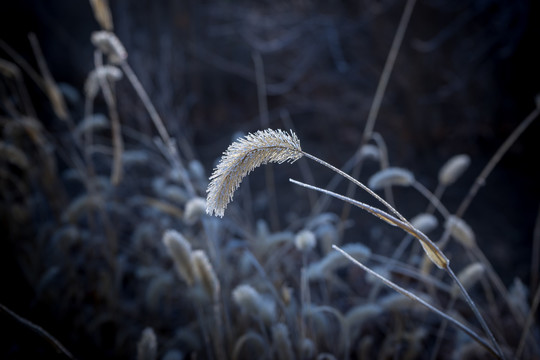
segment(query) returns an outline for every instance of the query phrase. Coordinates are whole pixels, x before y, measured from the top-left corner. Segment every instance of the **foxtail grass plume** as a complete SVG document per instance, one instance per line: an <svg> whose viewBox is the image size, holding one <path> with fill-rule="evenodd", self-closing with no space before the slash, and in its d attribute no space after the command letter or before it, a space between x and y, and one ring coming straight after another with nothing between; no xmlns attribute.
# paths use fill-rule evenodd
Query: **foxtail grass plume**
<svg viewBox="0 0 540 360"><path fill-rule="evenodd" d="M288 162L292 163L303 156L299 140L293 132L288 133L281 130L266 129L246 136L232 143L225 152L210 178L211 181L207 189L207 199L206 212L211 215L223 217L227 204L232 200L234 192L239 186L244 177L256 168L263 164Z"/></svg>

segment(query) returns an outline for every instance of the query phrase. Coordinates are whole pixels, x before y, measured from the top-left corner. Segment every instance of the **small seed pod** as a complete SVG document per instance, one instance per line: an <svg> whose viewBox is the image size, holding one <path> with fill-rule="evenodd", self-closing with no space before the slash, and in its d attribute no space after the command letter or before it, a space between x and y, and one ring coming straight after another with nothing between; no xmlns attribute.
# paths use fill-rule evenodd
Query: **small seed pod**
<svg viewBox="0 0 540 360"><path fill-rule="evenodd" d="M484 274L485 270L483 264L477 262L469 265L465 268L458 274L458 278L461 283L465 289L469 290L473 286L481 279ZM457 296L460 290L455 282L452 287L452 295Z"/></svg>
<svg viewBox="0 0 540 360"><path fill-rule="evenodd" d="M104 53L108 56L110 62L114 64L119 64L126 60L128 55L123 45L114 33L106 31L99 31L92 33L91 38L92 43Z"/></svg>
<svg viewBox="0 0 540 360"><path fill-rule="evenodd" d="M84 86L85 94L87 97L93 99L97 95L100 85L100 81L109 81L113 82L121 79L123 75L121 70L115 66L109 65L104 65L92 70L88 76Z"/></svg>
<svg viewBox="0 0 540 360"><path fill-rule="evenodd" d="M297 249L303 252L308 252L312 250L316 245L316 239L315 235L312 231L308 230L301 230L295 237L295 245Z"/></svg>
<svg viewBox="0 0 540 360"><path fill-rule="evenodd" d="M455 216L450 216L445 223L445 227L449 230L451 235L460 243L467 248L471 248L475 246L475 235L471 227L462 219Z"/></svg>
<svg viewBox="0 0 540 360"><path fill-rule="evenodd" d="M192 254L192 258L196 271L198 278L202 285L208 297L214 301L218 300L219 294L220 284L212 265L209 260L206 254L203 250L195 250Z"/></svg>
<svg viewBox="0 0 540 360"><path fill-rule="evenodd" d="M411 218L411 223L415 228L419 230L423 233L426 234L432 231L438 226L438 222L437 218L433 215L431 214L423 213L416 216L412 219Z"/></svg>
<svg viewBox="0 0 540 360"><path fill-rule="evenodd" d="M369 188L376 190L381 189L387 186L393 186L397 185L402 186L409 186L415 181L414 176L411 171L401 168L395 167L391 167L380 171L376 173L369 179L368 184Z"/></svg>
<svg viewBox="0 0 540 360"><path fill-rule="evenodd" d="M294 360L295 358L294 354L290 340L290 335L288 329L286 325L282 323L278 323L272 327L272 336L273 340L274 350L276 354L276 358L284 360Z"/></svg>
<svg viewBox="0 0 540 360"><path fill-rule="evenodd" d="M233 300L239 307L243 311L255 318L263 320L266 324L271 323L276 319L276 312L275 303L271 300L264 297L255 289L251 285L243 284L238 286L233 290L232 295Z"/></svg>
<svg viewBox="0 0 540 360"><path fill-rule="evenodd" d="M374 145L370 144L366 144L361 148L360 153L360 158L363 159L368 159L372 160L377 161L380 159L380 152L378 147Z"/></svg>
<svg viewBox="0 0 540 360"><path fill-rule="evenodd" d="M189 225L193 225L205 214L206 210L206 200L200 197L196 197L189 200L186 205L184 213L184 222Z"/></svg>
<svg viewBox="0 0 540 360"><path fill-rule="evenodd" d="M461 154L450 158L440 170L438 177L440 183L446 186L453 184L463 173L466 170L470 163L470 157L465 154Z"/></svg>
<svg viewBox="0 0 540 360"><path fill-rule="evenodd" d="M192 259L191 244L178 232L174 230L166 230L163 236L163 242L167 248L169 254L173 260L177 271L181 278L190 286L194 283L195 275L195 266Z"/></svg>
<svg viewBox="0 0 540 360"><path fill-rule="evenodd" d="M140 340L137 345L137 360L153 360L157 359L157 340L156 335L153 329L148 327L143 330Z"/></svg>

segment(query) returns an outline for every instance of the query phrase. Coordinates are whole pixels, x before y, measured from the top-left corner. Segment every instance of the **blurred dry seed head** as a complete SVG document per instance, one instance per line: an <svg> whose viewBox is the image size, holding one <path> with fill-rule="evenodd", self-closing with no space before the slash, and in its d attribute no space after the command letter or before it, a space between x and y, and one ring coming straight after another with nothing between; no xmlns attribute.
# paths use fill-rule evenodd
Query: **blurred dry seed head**
<svg viewBox="0 0 540 360"><path fill-rule="evenodd" d="M423 311L425 312L430 311L420 303L400 293L391 293L378 300L378 304L384 309L388 311L401 312L411 310ZM426 301L426 302L433 303L433 302L427 294L414 294L416 295Z"/></svg>
<svg viewBox="0 0 540 360"><path fill-rule="evenodd" d="M227 204L232 200L234 193L245 176L261 165L273 162L276 163L293 162L303 156L299 140L293 132L288 133L280 130L267 129L246 136L232 143L224 153L220 161L212 173L207 190L207 214L223 217Z"/></svg>
<svg viewBox="0 0 540 360"><path fill-rule="evenodd" d="M184 222L188 225L192 225L196 223L205 213L206 207L206 199L199 197L194 197L188 201L185 207L184 214L184 218L183 216Z"/></svg>
<svg viewBox="0 0 540 360"><path fill-rule="evenodd" d="M187 202L189 198L189 196L186 191L182 189L176 185L169 185L162 187L157 187L159 193L158 194L164 198L178 204L183 204Z"/></svg>
<svg viewBox="0 0 540 360"><path fill-rule="evenodd" d="M458 274L458 278L461 283L466 290L468 290L474 286L484 275L485 271L485 268L483 264L478 262L476 262L469 265L462 270ZM460 290L457 284L453 282L452 287L452 295L456 296L460 294Z"/></svg>
<svg viewBox="0 0 540 360"><path fill-rule="evenodd" d="M303 338L301 341L300 348L301 358L304 359L313 359L317 352L317 348L314 341L308 338Z"/></svg>
<svg viewBox="0 0 540 360"><path fill-rule="evenodd" d="M318 227L315 232L316 238L319 239L319 243L323 254L329 253L332 249L333 244L339 245L339 240L340 240L338 231L336 227L332 224L325 224Z"/></svg>
<svg viewBox="0 0 540 360"><path fill-rule="evenodd" d="M277 323L272 328L272 332L273 346L275 354L277 359L284 360L294 360L295 358L290 339L289 331L285 323Z"/></svg>
<svg viewBox="0 0 540 360"><path fill-rule="evenodd" d="M212 265L206 254L205 250L196 250L192 252L192 259L197 276L198 280L202 286L207 295L210 300L214 301L218 301L220 288L220 284Z"/></svg>
<svg viewBox="0 0 540 360"><path fill-rule="evenodd" d="M161 359L164 360L182 360L184 359L184 355L180 350L176 349L170 349L165 353Z"/></svg>
<svg viewBox="0 0 540 360"><path fill-rule="evenodd" d="M269 324L273 323L277 319L275 302L271 299L263 296L249 284L241 284L234 288L232 292L232 298L235 303L242 311L256 319L261 319L264 323Z"/></svg>
<svg viewBox="0 0 540 360"><path fill-rule="evenodd" d="M156 335L153 329L147 326L143 331L139 340L137 344L137 360L157 360L157 340Z"/></svg>
<svg viewBox="0 0 540 360"><path fill-rule="evenodd" d="M303 229L305 230L302 230L296 235L294 240L296 248L300 251L304 252L308 252L312 250L316 245L316 239L315 235L312 231Z"/></svg>
<svg viewBox="0 0 540 360"><path fill-rule="evenodd" d="M180 233L171 229L164 232L162 240L166 247L169 254L173 260L176 269L181 278L190 286L194 283L196 275L195 265L192 256L191 245Z"/></svg>
<svg viewBox="0 0 540 360"><path fill-rule="evenodd" d="M411 219L411 225L423 233L426 234L432 231L437 228L438 224L438 220L433 214L423 213L418 215Z"/></svg>
<svg viewBox="0 0 540 360"><path fill-rule="evenodd" d="M171 293L172 289L174 289L174 277L168 273L162 272L154 276L149 282L145 294L145 303L148 309L152 311L158 311L162 305L162 301L164 297Z"/></svg>
<svg viewBox="0 0 540 360"><path fill-rule="evenodd" d="M514 278L513 282L509 289L509 300L512 305L515 309L518 309L521 314L525 317L529 313L530 309L529 300L529 291L526 285L518 278Z"/></svg>
<svg viewBox="0 0 540 360"><path fill-rule="evenodd" d="M96 210L103 209L105 205L105 201L101 195L97 194L84 194L79 196L72 200L68 207L64 211L62 215L62 222L76 223L82 215Z"/></svg>
<svg viewBox="0 0 540 360"><path fill-rule="evenodd" d="M14 64L4 59L0 58L0 74L1 74L7 78L16 78L20 76L20 71L18 67Z"/></svg>
<svg viewBox="0 0 540 360"><path fill-rule="evenodd" d="M30 165L28 158L25 153L15 146L0 140L0 161L2 160L12 164L25 171L29 169Z"/></svg>
<svg viewBox="0 0 540 360"><path fill-rule="evenodd" d="M113 64L120 64L126 60L128 55L123 45L114 33L107 31L98 31L92 33L91 38L91 42L102 52L108 56L109 61Z"/></svg>
<svg viewBox="0 0 540 360"><path fill-rule="evenodd" d="M368 185L370 189L376 190L381 189L387 186L393 186L397 185L402 186L409 186L415 181L414 176L410 171L402 168L394 167L390 167L376 173L370 177L368 181Z"/></svg>
<svg viewBox="0 0 540 360"><path fill-rule="evenodd" d="M306 270L306 275L310 280L321 279L327 277L335 270L341 267L351 265L350 261L337 251L332 251L320 260L309 265ZM371 255L371 250L363 244L357 243L351 243L343 246L342 249L353 257L361 261L367 260Z"/></svg>
<svg viewBox="0 0 540 360"><path fill-rule="evenodd" d="M108 0L89 0L95 17L97 21L104 30L111 31L113 30L113 22Z"/></svg>
<svg viewBox="0 0 540 360"><path fill-rule="evenodd" d="M368 303L366 304L358 305L348 311L344 316L345 320L345 324L352 339L356 338L357 333L364 323L370 320L378 317L383 311L382 307L375 303Z"/></svg>
<svg viewBox="0 0 540 360"><path fill-rule="evenodd" d="M372 144L367 144L363 146L362 147L360 151L360 159L363 160L368 160L379 161L380 157L380 151L378 147Z"/></svg>
<svg viewBox="0 0 540 360"><path fill-rule="evenodd" d="M454 238L461 244L466 248L470 249L474 247L476 243L475 239L475 235L471 227L462 219L456 216L452 215L446 220L445 226L452 236Z"/></svg>
<svg viewBox="0 0 540 360"><path fill-rule="evenodd" d="M97 94L99 90L101 81L106 81L115 82L122 79L123 75L122 71L118 67L111 65L105 65L94 69L90 73L87 78L84 86L85 94L88 98L93 99Z"/></svg>
<svg viewBox="0 0 540 360"><path fill-rule="evenodd" d="M452 157L446 162L440 170L438 176L440 184L447 186L453 184L465 171L468 167L470 163L470 157L465 154L461 154Z"/></svg>
<svg viewBox="0 0 540 360"><path fill-rule="evenodd" d="M138 165L143 165L148 163L150 159L148 151L142 150L125 150L122 154L122 162L125 168Z"/></svg>
<svg viewBox="0 0 540 360"><path fill-rule="evenodd" d="M105 130L109 128L110 124L108 119L105 115L101 114L92 114L92 115L85 117L77 126L75 130L74 134L79 137L86 133L91 132L95 132L101 130Z"/></svg>

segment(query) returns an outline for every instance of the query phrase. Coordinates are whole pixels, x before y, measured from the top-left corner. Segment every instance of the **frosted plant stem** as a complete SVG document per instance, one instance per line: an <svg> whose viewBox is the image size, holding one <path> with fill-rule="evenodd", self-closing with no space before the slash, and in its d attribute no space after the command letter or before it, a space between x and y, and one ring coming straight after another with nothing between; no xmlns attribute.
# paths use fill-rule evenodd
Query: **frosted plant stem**
<svg viewBox="0 0 540 360"><path fill-rule="evenodd" d="M130 66L126 61L122 61L120 65L124 73L130 82L149 114L169 154L174 167L180 169L181 178L189 193L194 196L196 192L186 174L185 168L180 157L174 140L170 137L162 120L149 97L144 88Z"/></svg>
<svg viewBox="0 0 540 360"><path fill-rule="evenodd" d="M516 359L520 358L525 346L525 344L529 334L529 330L534 321L536 311L540 302L540 287L538 287L532 302L526 321L517 350L515 356ZM538 349L538 344L535 345ZM533 343L534 344L534 340Z"/></svg>
<svg viewBox="0 0 540 360"><path fill-rule="evenodd" d="M124 147L121 131L121 126L117 109L115 96L109 84L105 78L99 76L99 82L109 111L109 115L111 119L111 127L113 143L113 163L111 177L111 184L118 185L122 179L122 155ZM102 61L101 52L95 51L94 59L97 70L103 66Z"/></svg>
<svg viewBox="0 0 540 360"><path fill-rule="evenodd" d="M488 326L477 307L462 284L457 277L450 267L447 267L446 271L455 282L458 286L462 294L465 298L467 302L470 306L480 324L490 339L496 350L499 358L505 359L503 352L491 331Z"/></svg>
<svg viewBox="0 0 540 360"><path fill-rule="evenodd" d="M439 211L444 218L445 219L449 218L450 214L449 212L443 204L439 201L438 197L427 189L424 185L417 181L412 182L412 187L414 188L424 196L430 203L435 208Z"/></svg>

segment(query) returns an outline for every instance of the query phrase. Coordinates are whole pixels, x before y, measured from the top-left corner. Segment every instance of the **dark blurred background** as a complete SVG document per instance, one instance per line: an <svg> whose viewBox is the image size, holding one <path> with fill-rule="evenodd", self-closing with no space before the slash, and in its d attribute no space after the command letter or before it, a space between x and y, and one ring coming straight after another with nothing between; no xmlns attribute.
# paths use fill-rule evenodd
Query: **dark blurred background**
<svg viewBox="0 0 540 360"><path fill-rule="evenodd" d="M173 136L187 141L208 172L236 132L252 132L262 128L288 128L292 123L305 149L340 168L357 150L375 90L405 3L393 0L331 1L304 0L290 1L141 1L117 0L110 2L116 32L126 48L133 67ZM453 212L483 167L514 128L535 108L535 98L540 88L540 53L537 49L540 36L540 6L537 1L511 0L472 0L468 1L418 0L414 10L374 128L386 141L391 165L407 168L430 190L436 186L438 170L447 159L459 152L471 155L471 168L445 195L444 203ZM528 283L534 223L540 201L540 174L538 163L540 124L534 122L503 158L464 216L476 231L478 241L507 284L516 276ZM99 29L88 2L64 0L21 0L4 2L0 14L0 37L35 66L27 35L35 32L55 80L79 91L93 65L93 49L89 35ZM15 254L2 250L1 303L39 322L41 315L33 314L32 291L21 284ZM122 121L148 133L154 131L140 102L126 81L118 83L119 107ZM268 118L260 117L254 58L262 58L268 93ZM296 190L287 180L290 175L277 169L278 202L287 207L287 193ZM30 88L43 122L52 125L54 116L38 89ZM395 201L406 216L412 216L427 204L413 204L414 197L405 195ZM312 165L318 185L326 184L332 175ZM15 339L32 335L19 334L8 319L0 318L3 331L13 331ZM75 114L81 113L81 99L75 96L70 105ZM360 229L354 236L367 236L370 231ZM308 205L297 205L304 212Z"/></svg>

